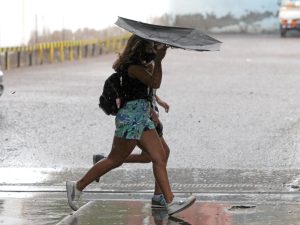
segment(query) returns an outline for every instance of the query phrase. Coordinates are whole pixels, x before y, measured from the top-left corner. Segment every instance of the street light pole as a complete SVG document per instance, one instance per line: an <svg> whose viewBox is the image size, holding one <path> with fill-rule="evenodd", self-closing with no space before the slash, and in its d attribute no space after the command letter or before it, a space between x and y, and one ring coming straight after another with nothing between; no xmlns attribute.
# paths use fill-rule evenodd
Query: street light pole
<svg viewBox="0 0 300 225"><path fill-rule="evenodd" d="M26 44L25 43L25 0L22 0L22 45Z"/></svg>
<svg viewBox="0 0 300 225"><path fill-rule="evenodd" d="M38 17L36 13L35 18L35 43L38 43L39 39L38 41Z"/></svg>
<svg viewBox="0 0 300 225"><path fill-rule="evenodd" d="M65 30L64 19L64 15L62 18L62 39L64 42L65 38Z"/></svg>

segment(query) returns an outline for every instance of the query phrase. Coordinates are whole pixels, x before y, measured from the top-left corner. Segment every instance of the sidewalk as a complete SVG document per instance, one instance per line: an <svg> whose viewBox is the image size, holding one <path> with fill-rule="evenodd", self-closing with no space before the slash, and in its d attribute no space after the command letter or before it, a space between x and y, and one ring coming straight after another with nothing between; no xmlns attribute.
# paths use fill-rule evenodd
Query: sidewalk
<svg viewBox="0 0 300 225"><path fill-rule="evenodd" d="M151 170L131 170L129 174L125 168L113 171L107 176L102 177L100 183L93 182L84 193L83 197L85 205L78 211L74 213L68 206L65 189L65 180L79 178L83 169L56 172L42 171L28 171L23 174L21 168L12 170L2 170L3 174L8 174L7 179L0 184L0 225L51 225L74 224L83 225L87 224L108 225L112 224L123 225L185 224L202 225L300 225L300 212L299 171L285 170L272 171L244 170L211 170L189 169L169 169L169 176L172 181L172 190L178 195L183 197L193 193L197 198L196 203L191 207L169 219L164 210L151 211L150 203L154 182ZM46 176L45 180L36 181L32 178L41 177ZM10 179L20 183L9 183Z"/></svg>
<svg viewBox="0 0 300 225"><path fill-rule="evenodd" d="M117 225L153 225L164 224L173 225L177 224L208 225L264 225L268 224L277 225L296 225L300 224L300 195L298 192L281 194L237 193L216 193L196 194L197 198L197 202L191 207L177 214L172 217L168 217L165 210L152 210L150 203L151 193L111 193L89 192L85 193L83 205L77 212L73 212L68 206L65 192L56 192L0 192L0 224L11 225L36 225L55 225L108 225L112 224ZM187 194L180 194L179 195L184 196Z"/></svg>

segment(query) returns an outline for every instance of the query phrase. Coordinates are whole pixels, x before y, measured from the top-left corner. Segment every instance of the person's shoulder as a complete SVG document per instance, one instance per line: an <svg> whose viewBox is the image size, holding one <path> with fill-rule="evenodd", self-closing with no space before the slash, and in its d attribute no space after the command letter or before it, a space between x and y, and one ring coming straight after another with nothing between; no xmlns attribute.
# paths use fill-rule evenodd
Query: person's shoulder
<svg viewBox="0 0 300 225"><path fill-rule="evenodd" d="M130 67L135 66L140 66L138 63L132 60L127 60L129 61L124 62L123 67L127 69Z"/></svg>
<svg viewBox="0 0 300 225"><path fill-rule="evenodd" d="M148 70L146 66L142 64L130 64L130 66L129 64L127 68L129 73L130 70L131 71L146 71Z"/></svg>
<svg viewBox="0 0 300 225"><path fill-rule="evenodd" d="M135 61L129 61L127 64L127 69L130 69L128 68L133 69L131 68L140 70L143 69L141 70L146 70L147 68L147 66L141 63L139 63Z"/></svg>
<svg viewBox="0 0 300 225"><path fill-rule="evenodd" d="M122 62L121 66L120 64L119 72L127 72L129 67L131 67L129 66L133 64L132 63L131 61L124 61L126 62Z"/></svg>

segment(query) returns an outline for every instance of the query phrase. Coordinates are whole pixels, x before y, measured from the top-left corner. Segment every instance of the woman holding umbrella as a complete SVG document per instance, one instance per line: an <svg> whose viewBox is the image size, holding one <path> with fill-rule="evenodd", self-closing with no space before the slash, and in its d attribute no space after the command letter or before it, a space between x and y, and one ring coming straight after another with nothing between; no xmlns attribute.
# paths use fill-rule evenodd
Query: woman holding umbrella
<svg viewBox="0 0 300 225"><path fill-rule="evenodd" d="M181 198L174 197L170 185L166 168L166 156L153 122L149 119L150 105L148 93L148 88L159 89L162 78L162 61L165 56L167 49L166 45L154 45L154 43L141 38L136 35L131 35L123 52L116 61L113 66L114 70L123 74L123 87L125 103L123 107L119 110L115 118L116 128L111 151L107 157L96 164L77 182L71 181L66 181L67 196L70 207L74 210L78 209L78 201L82 190L95 180L111 170L121 165L131 153L138 143L144 146L153 164L153 172L156 180L165 198L169 215L179 212L193 204L195 201L195 197ZM152 74L148 71L146 66L144 66L152 60L154 60L154 66Z"/></svg>

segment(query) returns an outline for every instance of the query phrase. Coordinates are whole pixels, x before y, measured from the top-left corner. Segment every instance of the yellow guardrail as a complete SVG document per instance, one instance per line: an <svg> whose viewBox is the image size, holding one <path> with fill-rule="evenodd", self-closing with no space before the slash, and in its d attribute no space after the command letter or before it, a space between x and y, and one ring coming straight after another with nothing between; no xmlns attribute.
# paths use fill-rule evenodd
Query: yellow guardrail
<svg viewBox="0 0 300 225"><path fill-rule="evenodd" d="M5 70L12 68L26 66L40 65L48 63L63 62L66 60L72 61L75 59L79 60L84 57L92 57L98 55L119 51L123 48L127 41L130 35L126 34L121 36L100 40L90 40L68 41L57 42L41 43L29 46L4 47L0 47L0 62L2 66Z"/></svg>

